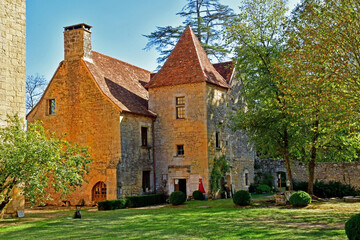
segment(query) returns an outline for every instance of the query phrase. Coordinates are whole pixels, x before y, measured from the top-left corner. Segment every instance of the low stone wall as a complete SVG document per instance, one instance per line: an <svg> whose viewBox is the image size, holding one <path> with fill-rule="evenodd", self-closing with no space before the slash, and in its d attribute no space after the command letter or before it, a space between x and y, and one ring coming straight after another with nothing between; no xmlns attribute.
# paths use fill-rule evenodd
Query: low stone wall
<svg viewBox="0 0 360 240"><path fill-rule="evenodd" d="M360 189L360 162L322 162L316 164L315 171L315 179L321 181L327 182L332 181L339 181L346 184L350 184L350 185ZM276 180L276 172L286 172L285 163L283 160L269 159L255 159L255 174L263 173L262 174L268 173L273 175ZM308 181L308 170L307 164L300 162L295 162L295 161L291 163L293 178L296 181Z"/></svg>

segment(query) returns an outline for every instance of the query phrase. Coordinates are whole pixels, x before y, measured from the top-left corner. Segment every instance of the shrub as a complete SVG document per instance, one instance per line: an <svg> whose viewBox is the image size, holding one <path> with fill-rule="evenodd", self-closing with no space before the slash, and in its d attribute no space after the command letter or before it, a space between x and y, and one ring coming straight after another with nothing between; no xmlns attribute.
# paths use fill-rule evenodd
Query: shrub
<svg viewBox="0 0 360 240"><path fill-rule="evenodd" d="M294 193L293 193L290 198L289 201L293 206L297 206L299 207L306 206L311 203L311 196L307 193L303 191L298 191Z"/></svg>
<svg viewBox="0 0 360 240"><path fill-rule="evenodd" d="M193 198L196 200L204 200L205 198L204 194L200 191L198 190L197 190L193 192Z"/></svg>
<svg viewBox="0 0 360 240"><path fill-rule="evenodd" d="M98 210L112 210L126 208L128 205L128 200L126 199L119 199L115 200L110 200L102 201L98 202Z"/></svg>
<svg viewBox="0 0 360 240"><path fill-rule="evenodd" d="M326 183L322 181L316 181L313 187L314 191L314 195L315 195L322 198L326 198L337 197L341 198L345 196L353 196L358 195L358 193L355 189L355 188L349 185L341 183L342 182L331 181L327 183ZM307 191L308 183L306 182L294 182L294 190L298 191L301 190L303 191Z"/></svg>
<svg viewBox="0 0 360 240"><path fill-rule="evenodd" d="M360 240L360 214L355 214L357 215L353 215L345 224L345 230L346 234L350 240Z"/></svg>
<svg viewBox="0 0 360 240"><path fill-rule="evenodd" d="M174 205L178 205L183 204L186 200L186 196L183 192L179 191L173 191L175 192L171 193L170 198L170 200L169 198L171 204Z"/></svg>
<svg viewBox="0 0 360 240"><path fill-rule="evenodd" d="M256 189L258 185L254 183L251 183L249 187L249 192L252 193L256 192Z"/></svg>
<svg viewBox="0 0 360 240"><path fill-rule="evenodd" d="M166 196L163 194L149 194L151 195L147 195L131 196L127 197L128 203L129 203L129 207L134 207L132 208L141 207L155 205L165 203L166 201Z"/></svg>
<svg viewBox="0 0 360 240"><path fill-rule="evenodd" d="M267 185L263 184L259 184L261 185L258 185L256 189L256 193L261 194L265 192L266 193L272 192L271 191L271 187Z"/></svg>
<svg viewBox="0 0 360 240"><path fill-rule="evenodd" d="M237 205L243 206L250 205L251 200L251 196L249 192L248 191L240 190L235 193L233 197L233 202Z"/></svg>

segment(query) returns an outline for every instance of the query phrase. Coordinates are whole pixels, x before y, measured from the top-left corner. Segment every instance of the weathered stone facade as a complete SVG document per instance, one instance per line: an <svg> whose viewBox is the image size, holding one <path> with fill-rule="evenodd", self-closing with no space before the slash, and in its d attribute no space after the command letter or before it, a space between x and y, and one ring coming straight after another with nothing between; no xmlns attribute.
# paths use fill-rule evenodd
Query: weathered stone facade
<svg viewBox="0 0 360 240"><path fill-rule="evenodd" d="M25 118L25 96L26 74L25 64L26 60L26 7L25 0L1 0L0 3L0 127L5 127L7 115L19 114L20 118ZM17 210L24 210L24 198L20 193L20 189L17 188L12 191L12 199L3 212L3 217L13 217L17 216Z"/></svg>
<svg viewBox="0 0 360 240"><path fill-rule="evenodd" d="M354 187L360 189L360 162L320 162L316 163L315 172L315 180L327 182L332 181L337 181L341 182L345 184L349 184ZM267 173L272 174L274 178L276 184L276 172L286 172L285 163L283 160L271 159L256 159L255 164L255 174L259 173L262 174ZM293 180L298 182L303 181L308 181L308 167L306 163L294 161L290 163L293 176Z"/></svg>

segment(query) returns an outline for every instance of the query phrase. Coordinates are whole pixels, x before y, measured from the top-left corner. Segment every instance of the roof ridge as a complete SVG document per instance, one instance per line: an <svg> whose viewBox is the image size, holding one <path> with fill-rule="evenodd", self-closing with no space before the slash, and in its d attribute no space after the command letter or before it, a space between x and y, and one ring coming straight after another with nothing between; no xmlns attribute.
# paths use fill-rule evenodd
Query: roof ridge
<svg viewBox="0 0 360 240"><path fill-rule="evenodd" d="M197 48L195 44L194 33L191 28L189 24L188 27L189 29L190 27L190 33L193 43L194 41L194 46L197 57L197 59L199 63L201 69L205 78L205 82L207 79L207 77L205 73L204 68L200 59L200 56Z"/></svg>
<svg viewBox="0 0 360 240"><path fill-rule="evenodd" d="M152 72L148 70L135 65L124 61L108 55L92 50L92 52L94 52L103 56L110 58L119 62L121 62L130 66L135 67L137 68L148 72L150 73Z"/></svg>

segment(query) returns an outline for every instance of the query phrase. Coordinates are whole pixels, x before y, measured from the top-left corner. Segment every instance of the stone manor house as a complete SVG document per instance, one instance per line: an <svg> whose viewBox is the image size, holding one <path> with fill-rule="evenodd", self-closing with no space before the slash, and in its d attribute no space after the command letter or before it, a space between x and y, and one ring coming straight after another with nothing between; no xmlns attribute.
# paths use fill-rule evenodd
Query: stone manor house
<svg viewBox="0 0 360 240"><path fill-rule="evenodd" d="M233 190L247 189L254 176L254 152L245 135L239 131L234 132L228 128L227 116L233 107L240 99L238 92L241 83L234 80L234 72L232 62L211 64L205 52L190 27L187 27L168 59L158 72L154 73L114 58L102 54L92 50L91 43L91 26L83 24L64 27L64 59L59 65L40 101L27 116L29 123L38 120L43 121L45 129L55 132L59 136L67 133L66 140L89 146L93 161L87 181L66 199L73 205L83 200L88 204L107 199L114 199L151 192L164 192L169 194L176 190L184 191L189 197L199 186L199 178L203 181L205 191L209 192L209 179L214 158L225 155L232 167L226 178L228 186ZM52 204L61 204L61 197L55 197Z"/></svg>

